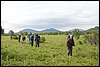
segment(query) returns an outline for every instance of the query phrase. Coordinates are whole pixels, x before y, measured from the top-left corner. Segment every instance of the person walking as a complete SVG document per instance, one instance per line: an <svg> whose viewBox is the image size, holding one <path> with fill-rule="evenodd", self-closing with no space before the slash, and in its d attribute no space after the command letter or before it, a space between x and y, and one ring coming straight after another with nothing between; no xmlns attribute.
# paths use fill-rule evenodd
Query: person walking
<svg viewBox="0 0 100 67"><path fill-rule="evenodd" d="M31 35L30 36L30 45L33 46L33 45L34 41L33 43L34 39L34 34L33 34Z"/></svg>
<svg viewBox="0 0 100 67"><path fill-rule="evenodd" d="M36 47L38 46L39 48L40 38L40 37L37 33L35 37Z"/></svg>
<svg viewBox="0 0 100 67"><path fill-rule="evenodd" d="M12 39L12 34L10 37L11 41Z"/></svg>
<svg viewBox="0 0 100 67"><path fill-rule="evenodd" d="M66 46L67 46L68 50L68 57L69 55L72 56L72 50L73 46L75 46L73 37L75 36L72 35L68 35L68 38Z"/></svg>
<svg viewBox="0 0 100 67"><path fill-rule="evenodd" d="M18 36L18 41L20 44L21 35L20 33Z"/></svg>
<svg viewBox="0 0 100 67"><path fill-rule="evenodd" d="M27 36L29 40L30 43L30 34L29 32Z"/></svg>
<svg viewBox="0 0 100 67"><path fill-rule="evenodd" d="M23 34L22 39L22 44L23 44L26 38Z"/></svg>

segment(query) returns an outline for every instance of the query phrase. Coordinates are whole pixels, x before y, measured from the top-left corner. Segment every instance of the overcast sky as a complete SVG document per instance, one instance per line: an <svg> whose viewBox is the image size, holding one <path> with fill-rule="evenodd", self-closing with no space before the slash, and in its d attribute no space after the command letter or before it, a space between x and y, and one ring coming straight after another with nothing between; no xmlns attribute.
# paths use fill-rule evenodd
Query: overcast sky
<svg viewBox="0 0 100 67"><path fill-rule="evenodd" d="M99 26L99 1L1 1L1 24L4 29L5 29L5 33L8 33L9 30L14 30L12 31L17 32L23 29L27 28L37 30L42 30L50 28L54 28L59 30L61 31L65 31L76 28L84 29L84 30L97 26Z"/></svg>

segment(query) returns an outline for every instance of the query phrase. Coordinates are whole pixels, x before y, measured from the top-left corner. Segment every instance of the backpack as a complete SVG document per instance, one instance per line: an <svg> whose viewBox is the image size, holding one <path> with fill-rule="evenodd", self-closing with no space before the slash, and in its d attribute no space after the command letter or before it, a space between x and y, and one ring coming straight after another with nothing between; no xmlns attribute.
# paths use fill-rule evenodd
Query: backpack
<svg viewBox="0 0 100 67"><path fill-rule="evenodd" d="M24 36L21 38L25 40L25 36Z"/></svg>
<svg viewBox="0 0 100 67"><path fill-rule="evenodd" d="M73 40L68 39L67 44L68 47L70 47L74 46L74 40L72 39Z"/></svg>
<svg viewBox="0 0 100 67"><path fill-rule="evenodd" d="M39 41L40 40L40 36L35 36L35 41Z"/></svg>
<svg viewBox="0 0 100 67"><path fill-rule="evenodd" d="M33 35L30 35L30 40L33 40L34 39Z"/></svg>

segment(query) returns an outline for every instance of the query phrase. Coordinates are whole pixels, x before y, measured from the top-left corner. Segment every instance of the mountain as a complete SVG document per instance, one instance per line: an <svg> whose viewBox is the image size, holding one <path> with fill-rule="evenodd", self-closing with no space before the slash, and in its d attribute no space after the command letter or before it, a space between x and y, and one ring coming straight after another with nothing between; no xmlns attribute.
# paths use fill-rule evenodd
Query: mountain
<svg viewBox="0 0 100 67"><path fill-rule="evenodd" d="M68 30L68 32L71 32L76 29L70 29L72 30ZM85 31L83 29L79 29L79 31Z"/></svg>
<svg viewBox="0 0 100 67"><path fill-rule="evenodd" d="M99 27L97 26L93 27L95 28L86 29L88 30L79 29L79 31L84 32L93 32L91 31L99 32ZM72 30L68 30L68 32L71 32L75 29L70 29Z"/></svg>
<svg viewBox="0 0 100 67"><path fill-rule="evenodd" d="M85 31L86 32L93 32L91 31L99 32L99 27L97 26L93 27L95 28L91 28Z"/></svg>
<svg viewBox="0 0 100 67"><path fill-rule="evenodd" d="M60 32L60 31L53 28L48 28L50 29L46 29L39 32Z"/></svg>
<svg viewBox="0 0 100 67"><path fill-rule="evenodd" d="M21 32L38 32L38 31L31 29L23 29L25 30L21 30Z"/></svg>
<svg viewBox="0 0 100 67"><path fill-rule="evenodd" d="M52 28L48 28L50 29L47 29L40 31L35 30L31 29L25 29L21 30L22 33L23 32L29 32L27 33L34 32L32 33L37 32L60 32L60 31ZM17 34L20 32L20 31L19 32L14 33Z"/></svg>
<svg viewBox="0 0 100 67"><path fill-rule="evenodd" d="M38 32L38 31L31 29L24 29L22 30L21 31L22 32L29 32L27 33L34 32ZM20 31L18 32L14 33L17 34L20 32Z"/></svg>
<svg viewBox="0 0 100 67"><path fill-rule="evenodd" d="M34 32L36 33L37 32L42 32L40 33L44 32L42 33L47 32L62 32L58 30L53 28L48 28L50 29L47 29L40 31L35 30L31 29L25 29L21 30L21 32L29 32L27 33L31 32L35 33ZM88 29L88 30L79 29L79 31L86 32L92 31L96 31L99 32L99 27L97 25L96 27ZM66 31L69 32L70 32L74 30L75 29L71 29L71 30ZM18 32L14 33L17 34L20 32L20 31Z"/></svg>

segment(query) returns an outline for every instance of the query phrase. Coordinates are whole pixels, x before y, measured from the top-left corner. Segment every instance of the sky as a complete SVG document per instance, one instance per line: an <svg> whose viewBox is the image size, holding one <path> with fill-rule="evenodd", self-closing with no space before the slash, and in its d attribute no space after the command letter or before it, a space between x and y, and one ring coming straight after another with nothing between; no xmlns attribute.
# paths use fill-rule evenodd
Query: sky
<svg viewBox="0 0 100 67"><path fill-rule="evenodd" d="M99 1L1 1L1 23L2 29L3 27L5 31L3 32L8 33L9 31L10 30L14 30L12 31L17 32L24 29L29 28L27 29L32 29L40 31L45 29L52 28L62 31L67 31L71 29L77 28L81 29L86 30L90 28L92 28L96 26L99 26Z"/></svg>

